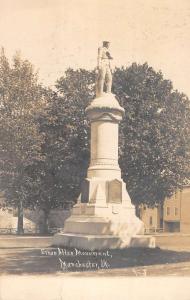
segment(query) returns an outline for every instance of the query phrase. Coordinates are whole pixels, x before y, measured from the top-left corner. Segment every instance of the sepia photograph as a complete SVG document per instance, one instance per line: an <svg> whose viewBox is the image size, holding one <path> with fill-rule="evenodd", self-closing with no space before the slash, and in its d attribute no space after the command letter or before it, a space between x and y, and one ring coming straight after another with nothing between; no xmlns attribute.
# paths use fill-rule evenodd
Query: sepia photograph
<svg viewBox="0 0 190 300"><path fill-rule="evenodd" d="M23 0L0 0L0 239L0 300L94 300L98 299L157 300L190 300L190 77L190 4L189 0Z"/></svg>

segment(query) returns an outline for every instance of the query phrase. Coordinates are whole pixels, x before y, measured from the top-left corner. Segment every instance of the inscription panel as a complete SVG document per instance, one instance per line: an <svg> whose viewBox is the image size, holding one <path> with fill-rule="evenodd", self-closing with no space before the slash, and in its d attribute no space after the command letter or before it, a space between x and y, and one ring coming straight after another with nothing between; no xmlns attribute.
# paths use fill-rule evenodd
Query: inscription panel
<svg viewBox="0 0 190 300"><path fill-rule="evenodd" d="M108 185L108 202L113 203L115 203L120 204L122 201L122 182L116 179L111 181L110 181Z"/></svg>

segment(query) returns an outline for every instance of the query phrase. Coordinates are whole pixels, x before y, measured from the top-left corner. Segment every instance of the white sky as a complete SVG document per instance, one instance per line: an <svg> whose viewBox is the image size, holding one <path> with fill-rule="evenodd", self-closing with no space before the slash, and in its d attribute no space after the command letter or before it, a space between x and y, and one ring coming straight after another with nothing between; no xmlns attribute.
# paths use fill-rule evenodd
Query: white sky
<svg viewBox="0 0 190 300"><path fill-rule="evenodd" d="M74 68L83 67L91 69L96 66L97 49L102 40L109 40L111 44L111 52L116 66L129 65L133 62L143 63L146 61L157 70L161 69L165 77L173 81L174 87L185 93L190 97L190 82L189 78L190 66L190 0L10 0L0 0L0 45L5 47L6 53L10 58L17 50L21 50L22 56L30 60L39 71L41 81L45 84L53 86L56 79L63 75L66 68L70 66Z"/></svg>

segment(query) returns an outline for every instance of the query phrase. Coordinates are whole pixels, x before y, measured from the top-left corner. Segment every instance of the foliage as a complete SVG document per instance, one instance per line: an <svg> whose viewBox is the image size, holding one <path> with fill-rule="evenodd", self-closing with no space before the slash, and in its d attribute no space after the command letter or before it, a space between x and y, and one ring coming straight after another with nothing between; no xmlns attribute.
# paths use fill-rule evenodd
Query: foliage
<svg viewBox="0 0 190 300"><path fill-rule="evenodd" d="M127 188L134 203L146 203L151 206L163 201L165 197L173 194L177 188L181 188L189 176L190 122L190 108L189 101L185 95L174 90L171 81L164 79L161 72L155 72L148 64L138 65L134 63L128 68L118 68L114 71L113 92L125 110L125 116L120 126L120 166L122 170L122 175L127 184ZM57 83L58 95L52 103L49 113L51 120L49 124L53 139L49 151L54 154L53 163L59 184L63 185L62 194L69 200L73 200L79 192L81 182L85 175L89 159L89 125L86 120L85 108L94 96L95 73L81 69L75 71L69 68L65 75Z"/></svg>
<svg viewBox="0 0 190 300"><path fill-rule="evenodd" d="M164 79L161 72L155 72L148 64L140 65L134 64L127 69L116 69L114 76L114 92L120 100L122 105L125 109L125 117L121 125L121 134L120 163L124 179L127 183L127 186L133 201L137 203L141 202L146 203L150 206L162 201L166 197L171 196L177 189L183 187L190 175L190 104L188 98L184 95L173 89L171 81Z"/></svg>
<svg viewBox="0 0 190 300"><path fill-rule="evenodd" d="M68 69L65 77L60 79L57 83L58 93L53 93L49 99L48 107L44 113L39 119L41 131L45 135L45 140L42 148L43 154L46 158L44 162L40 165L41 171L40 175L41 189L41 196L44 200L46 207L53 208L60 206L65 207L70 203L74 203L80 191L80 185L85 176L89 161L89 125L86 119L85 108L89 102L89 98L94 96L93 88L93 83L96 75L84 70L73 71L72 69Z"/></svg>
<svg viewBox="0 0 190 300"><path fill-rule="evenodd" d="M28 196L33 188L33 183L28 173L27 169L35 162L42 160L41 149L41 144L43 137L40 133L38 127L36 120L37 114L42 108L45 102L45 98L43 98L43 89L37 82L37 75L34 71L32 65L26 60L22 60L18 52L13 58L13 62L12 67L5 55L4 51L2 48L0 58L0 170L1 188L3 188L6 194L7 204L13 206L17 207L21 210L23 206L28 208Z"/></svg>

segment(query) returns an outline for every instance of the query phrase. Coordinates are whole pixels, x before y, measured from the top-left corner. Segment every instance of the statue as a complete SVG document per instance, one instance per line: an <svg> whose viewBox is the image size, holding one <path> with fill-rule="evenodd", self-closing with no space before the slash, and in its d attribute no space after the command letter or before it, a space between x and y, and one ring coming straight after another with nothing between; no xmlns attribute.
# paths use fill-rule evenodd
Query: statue
<svg viewBox="0 0 190 300"><path fill-rule="evenodd" d="M106 93L111 93L112 81L112 77L111 66L110 62L113 58L111 56L109 51L108 51L110 43L111 42L105 41L103 41L103 45L98 50L98 64L97 69L98 71L96 83L96 96L99 97L104 94L104 83L106 87Z"/></svg>

